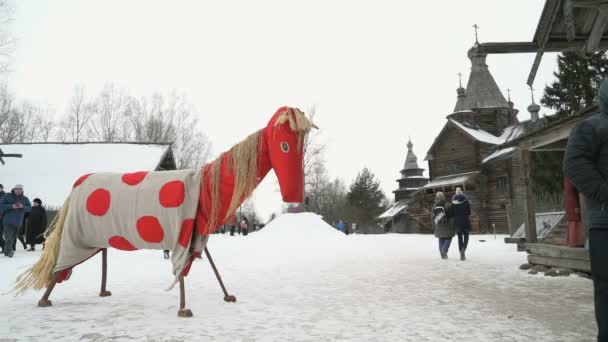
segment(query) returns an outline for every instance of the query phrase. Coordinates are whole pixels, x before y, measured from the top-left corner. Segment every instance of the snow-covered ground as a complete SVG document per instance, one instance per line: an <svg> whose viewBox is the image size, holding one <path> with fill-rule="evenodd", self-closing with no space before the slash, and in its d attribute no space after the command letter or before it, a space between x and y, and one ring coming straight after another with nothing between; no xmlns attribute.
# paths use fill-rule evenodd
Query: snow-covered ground
<svg viewBox="0 0 608 342"><path fill-rule="evenodd" d="M162 251L110 252L108 289L114 296L106 298L97 297L100 281L100 257L96 257L77 267L70 281L57 286L51 297L54 307L38 308L36 304L42 292L30 292L23 296L0 295L0 341L351 341L592 341L596 333L591 281L574 276L567 278L553 278L529 275L517 267L525 261L525 253L517 253L514 246L502 244L502 238L472 236L467 262L458 261L455 240L448 260L440 260L434 237L419 235L342 235L311 214L287 214L278 218L263 230L246 236L212 235L209 248L230 293L237 296L238 303L226 303L207 260L196 261L186 283L187 306L195 313L193 318L177 318L179 290L163 291L172 280L170 263L162 258ZM35 261L40 252L24 252L20 248L13 259L0 256L0 292L10 290L18 273Z"/></svg>

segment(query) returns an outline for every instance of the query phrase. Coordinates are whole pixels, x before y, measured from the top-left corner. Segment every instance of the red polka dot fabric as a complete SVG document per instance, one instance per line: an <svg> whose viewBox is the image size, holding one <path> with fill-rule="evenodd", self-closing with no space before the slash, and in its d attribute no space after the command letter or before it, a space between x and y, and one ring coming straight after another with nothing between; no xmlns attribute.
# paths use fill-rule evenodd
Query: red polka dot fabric
<svg viewBox="0 0 608 342"><path fill-rule="evenodd" d="M141 239L147 242L154 243L160 243L163 239L164 235L164 231L159 221L156 217L152 216L144 216L137 220L137 230Z"/></svg>
<svg viewBox="0 0 608 342"><path fill-rule="evenodd" d="M162 206L166 208L170 208L179 207L183 202L185 198L185 186L183 182L179 181L172 181L163 185L159 192L159 201Z"/></svg>
<svg viewBox="0 0 608 342"><path fill-rule="evenodd" d="M127 251L133 251L138 249L130 243L127 239L121 236L112 236L108 241L109 246L110 246L117 249Z"/></svg>
<svg viewBox="0 0 608 342"><path fill-rule="evenodd" d="M147 174L149 173L145 171L141 172L129 173L125 174L122 176L122 180L125 184L133 186L138 184L142 182Z"/></svg>
<svg viewBox="0 0 608 342"><path fill-rule="evenodd" d="M172 250L173 273L176 277L183 272L194 250L201 252L206 244L208 237L193 233L200 192L202 175L200 170L181 170L177 171L118 173L98 173L81 176L75 183L69 201L69 208L64 226L63 235L67 234L70 238L63 239L55 271L71 268L97 252L100 248L111 247L121 251L134 251L143 249Z"/></svg>
<svg viewBox="0 0 608 342"><path fill-rule="evenodd" d="M109 191L105 189L102 188L94 190L87 198L86 205L87 211L91 214L95 216L102 216L106 214L110 207L111 201L111 196Z"/></svg>
<svg viewBox="0 0 608 342"><path fill-rule="evenodd" d="M91 172L90 174L86 174L77 179L73 186L73 188L77 187L78 186L84 182L88 177L92 175Z"/></svg>

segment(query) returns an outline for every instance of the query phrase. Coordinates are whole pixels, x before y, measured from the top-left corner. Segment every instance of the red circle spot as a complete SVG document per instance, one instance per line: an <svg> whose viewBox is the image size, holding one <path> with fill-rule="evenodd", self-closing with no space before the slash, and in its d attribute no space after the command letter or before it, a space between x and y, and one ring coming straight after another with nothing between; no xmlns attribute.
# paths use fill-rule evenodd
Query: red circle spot
<svg viewBox="0 0 608 342"><path fill-rule="evenodd" d="M178 242L179 242L179 244L185 248L187 248L189 243L190 243L192 236L193 227L194 223L194 219L185 219L182 224Z"/></svg>
<svg viewBox="0 0 608 342"><path fill-rule="evenodd" d="M98 216L102 216L106 214L110 207L110 191L100 188L92 192L88 197L86 203L86 207L89 212L93 215Z"/></svg>
<svg viewBox="0 0 608 342"><path fill-rule="evenodd" d="M92 175L92 173L88 173L90 174L86 174L78 178L74 184L73 187L74 188L82 184L88 177Z"/></svg>
<svg viewBox="0 0 608 342"><path fill-rule="evenodd" d="M112 236L108 241L109 245L114 248L121 250L128 251L133 251L138 249L132 245L127 239L121 236Z"/></svg>
<svg viewBox="0 0 608 342"><path fill-rule="evenodd" d="M166 208L177 207L181 205L184 201L185 197L185 184L181 181L170 181L162 186L159 193L159 200L161 205Z"/></svg>
<svg viewBox="0 0 608 342"><path fill-rule="evenodd" d="M143 181L143 180L148 173L147 171L140 171L142 172L128 173L123 175L122 177L122 181L126 184L131 185L131 186L136 185Z"/></svg>
<svg viewBox="0 0 608 342"><path fill-rule="evenodd" d="M144 216L139 218L136 225L137 226L137 230L140 236L144 241L152 243L158 243L162 241L164 236L164 232L162 227L160 223L156 217L150 216Z"/></svg>

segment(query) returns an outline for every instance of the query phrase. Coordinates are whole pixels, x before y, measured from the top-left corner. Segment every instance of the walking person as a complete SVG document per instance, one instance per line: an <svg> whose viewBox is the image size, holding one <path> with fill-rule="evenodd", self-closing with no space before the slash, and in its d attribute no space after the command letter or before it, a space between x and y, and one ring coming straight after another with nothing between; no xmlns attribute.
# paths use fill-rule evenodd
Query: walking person
<svg viewBox="0 0 608 342"><path fill-rule="evenodd" d="M568 141L564 161L564 175L570 179L579 192L583 194L587 211L585 223L589 232L589 248L594 289L595 314L598 327L598 342L608 342L608 80L604 80L601 84L599 92L599 113L581 122L572 131Z"/></svg>
<svg viewBox="0 0 608 342"><path fill-rule="evenodd" d="M0 208L0 247L2 254L4 250L3 225L2 224L3 211ZM0 184L0 205L2 202L2 200L4 196L6 193L5 192L2 184Z"/></svg>
<svg viewBox="0 0 608 342"><path fill-rule="evenodd" d="M30 249L27 251L35 251L35 244L43 244L45 240L43 235L46 230L47 226L47 214L45 209L42 205L42 201L38 198L35 198L32 203L32 209L30 213L27 221L26 236L26 243L30 245Z"/></svg>
<svg viewBox="0 0 608 342"><path fill-rule="evenodd" d="M346 224L341 220L339 220L338 225L337 223L336 227L339 231L344 232L345 230Z"/></svg>
<svg viewBox="0 0 608 342"><path fill-rule="evenodd" d="M458 243L461 261L467 260L465 254L469 240L469 234L471 227L469 217L471 213L470 204L459 186L452 201L453 207L453 223L455 231L458 237Z"/></svg>
<svg viewBox="0 0 608 342"><path fill-rule="evenodd" d="M438 239L440 255L442 259L448 259L448 251L452 240L454 236L454 230L452 222L453 212L453 205L446 198L445 194L441 191L436 193L435 201L432 212L432 222L435 235Z"/></svg>
<svg viewBox="0 0 608 342"><path fill-rule="evenodd" d="M248 234L248 228L249 226L248 219L245 217L244 216L240 223L240 228L243 234L243 236L247 236Z"/></svg>
<svg viewBox="0 0 608 342"><path fill-rule="evenodd" d="M234 235L236 228L236 215L233 214L227 221L226 224L228 224L230 228L230 236L234 236Z"/></svg>
<svg viewBox="0 0 608 342"><path fill-rule="evenodd" d="M23 225L25 213L32 211L29 199L23 194L23 187L21 184L17 184L9 194L4 195L0 204L0 210L3 214L3 231L5 242L4 251L4 255L12 258L14 254L14 250L13 248L18 229Z"/></svg>

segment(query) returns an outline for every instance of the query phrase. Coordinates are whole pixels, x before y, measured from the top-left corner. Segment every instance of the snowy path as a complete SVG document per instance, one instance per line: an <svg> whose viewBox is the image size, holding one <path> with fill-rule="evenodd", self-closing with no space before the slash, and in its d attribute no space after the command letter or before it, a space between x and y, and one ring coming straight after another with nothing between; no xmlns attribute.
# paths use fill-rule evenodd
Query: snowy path
<svg viewBox="0 0 608 342"><path fill-rule="evenodd" d="M189 319L176 318L179 290L163 291L171 281L170 266L159 251L120 252L112 249L109 254L109 289L114 295L108 298L97 298L100 280L100 257L95 258L76 268L73 277L67 283L58 285L51 297L54 303L53 308L36 308L40 292L31 292L19 297L8 295L0 296L0 341L253 341L592 341L596 331L593 312L592 281L576 277L556 278L529 275L517 267L525 261L525 253L517 253L514 246L501 243L502 238L480 242L478 236L472 236L468 261L463 263L456 259L455 240L448 261L439 259L434 237L414 235L345 236L326 228L313 215L285 215L264 230L246 237L213 235L209 247L229 291L239 299L236 304L223 303L221 291L206 260L196 262L186 283L187 306L195 315ZM23 266L33 263L39 253L19 250L12 260L0 255L0 292L7 292Z"/></svg>

